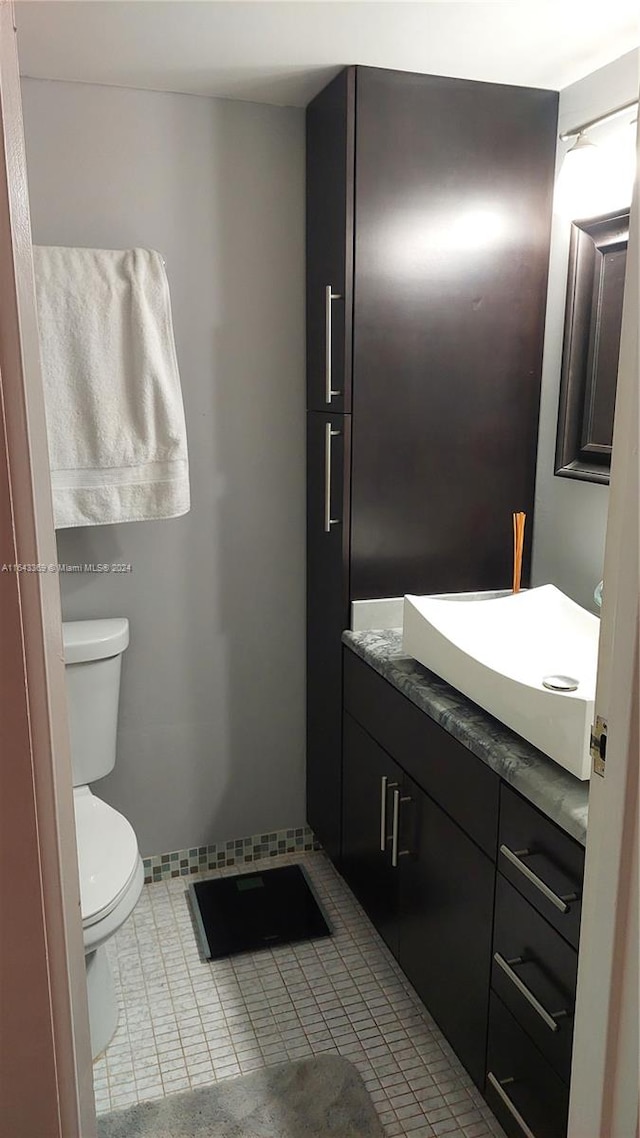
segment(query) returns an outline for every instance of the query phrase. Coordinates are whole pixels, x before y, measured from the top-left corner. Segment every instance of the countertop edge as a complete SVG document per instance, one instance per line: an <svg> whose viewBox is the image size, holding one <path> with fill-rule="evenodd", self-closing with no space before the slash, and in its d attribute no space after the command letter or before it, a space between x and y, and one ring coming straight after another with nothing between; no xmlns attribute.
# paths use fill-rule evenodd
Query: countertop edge
<svg viewBox="0 0 640 1138"><path fill-rule="evenodd" d="M581 782L537 749L402 651L402 634L400 628L359 632L343 632L343 644L416 706L432 718L552 821L583 846L586 842L589 782Z"/></svg>

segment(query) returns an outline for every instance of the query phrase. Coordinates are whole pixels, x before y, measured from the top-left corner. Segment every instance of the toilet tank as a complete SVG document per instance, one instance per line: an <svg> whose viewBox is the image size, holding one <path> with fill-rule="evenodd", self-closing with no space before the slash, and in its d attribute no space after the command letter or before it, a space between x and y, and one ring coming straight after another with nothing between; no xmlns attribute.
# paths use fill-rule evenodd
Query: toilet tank
<svg viewBox="0 0 640 1138"><path fill-rule="evenodd" d="M73 776L73 787L85 785L104 777L113 769L116 757L116 740L121 664L122 655L129 642L129 625L126 617L83 621L63 622L63 640Z"/></svg>

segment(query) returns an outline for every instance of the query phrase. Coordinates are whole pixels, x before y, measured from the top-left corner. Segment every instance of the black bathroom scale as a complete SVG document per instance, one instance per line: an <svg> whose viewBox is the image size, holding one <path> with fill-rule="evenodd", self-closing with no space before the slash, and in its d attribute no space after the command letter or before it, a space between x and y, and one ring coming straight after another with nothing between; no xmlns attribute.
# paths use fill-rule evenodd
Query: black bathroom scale
<svg viewBox="0 0 640 1138"><path fill-rule="evenodd" d="M237 954L331 935L331 928L314 895L306 874L300 865L291 865L278 868L225 877L193 884L188 888L196 927L205 959L220 959Z"/></svg>

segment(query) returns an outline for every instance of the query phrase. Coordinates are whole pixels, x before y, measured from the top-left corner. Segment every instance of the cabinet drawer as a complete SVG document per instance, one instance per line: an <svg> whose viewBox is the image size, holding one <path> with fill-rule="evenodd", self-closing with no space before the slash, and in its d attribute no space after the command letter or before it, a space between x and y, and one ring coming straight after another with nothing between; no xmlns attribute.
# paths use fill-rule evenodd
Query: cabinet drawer
<svg viewBox="0 0 640 1138"><path fill-rule="evenodd" d="M578 949L584 864L584 848L510 788L503 784L501 788L498 868L516 888L562 935L574 948Z"/></svg>
<svg viewBox="0 0 640 1138"><path fill-rule="evenodd" d="M492 970L492 987L564 1080L569 1083L577 970L577 953L499 873L497 881Z"/></svg>
<svg viewBox="0 0 640 1138"><path fill-rule="evenodd" d="M349 650L344 650L344 707L401 765L408 775L440 805L491 858L495 860L498 819L499 777L477 757Z"/></svg>
<svg viewBox="0 0 640 1138"><path fill-rule="evenodd" d="M488 1069L485 1097L509 1138L566 1138L568 1113L569 1089L553 1070L496 995L492 992L490 1002Z"/></svg>

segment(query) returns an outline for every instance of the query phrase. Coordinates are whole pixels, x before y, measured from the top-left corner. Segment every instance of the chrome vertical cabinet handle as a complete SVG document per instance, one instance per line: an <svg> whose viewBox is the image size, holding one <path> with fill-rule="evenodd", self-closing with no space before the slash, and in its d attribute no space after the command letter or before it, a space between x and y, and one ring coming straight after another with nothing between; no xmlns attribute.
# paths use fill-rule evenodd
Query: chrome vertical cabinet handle
<svg viewBox="0 0 640 1138"><path fill-rule="evenodd" d="M394 790L393 797L392 828L392 850L391 863L394 868L398 866L398 842L399 820L400 794L400 790Z"/></svg>
<svg viewBox="0 0 640 1138"><path fill-rule="evenodd" d="M339 524L339 519L331 518L331 482L332 460L332 438L338 436L341 432L332 428L331 423L327 422L325 425L325 490L324 513L324 532L329 533L333 525Z"/></svg>
<svg viewBox="0 0 640 1138"><path fill-rule="evenodd" d="M387 805L388 779L386 775L381 777L381 792L380 815L380 848L381 852L385 852L386 848L386 821Z"/></svg>
<svg viewBox="0 0 640 1138"><path fill-rule="evenodd" d="M411 800L410 796L401 796L400 790L396 789L393 795L392 830L392 845L391 864L393 868L397 868L399 856L404 856L408 854L408 850L399 851L398 847L399 843L399 823L400 807L401 803L410 802Z"/></svg>
<svg viewBox="0 0 640 1138"><path fill-rule="evenodd" d="M342 299L342 295L338 293L334 292L331 285L325 285L325 403L330 406L333 397L341 396L342 391L332 389L332 301Z"/></svg>

